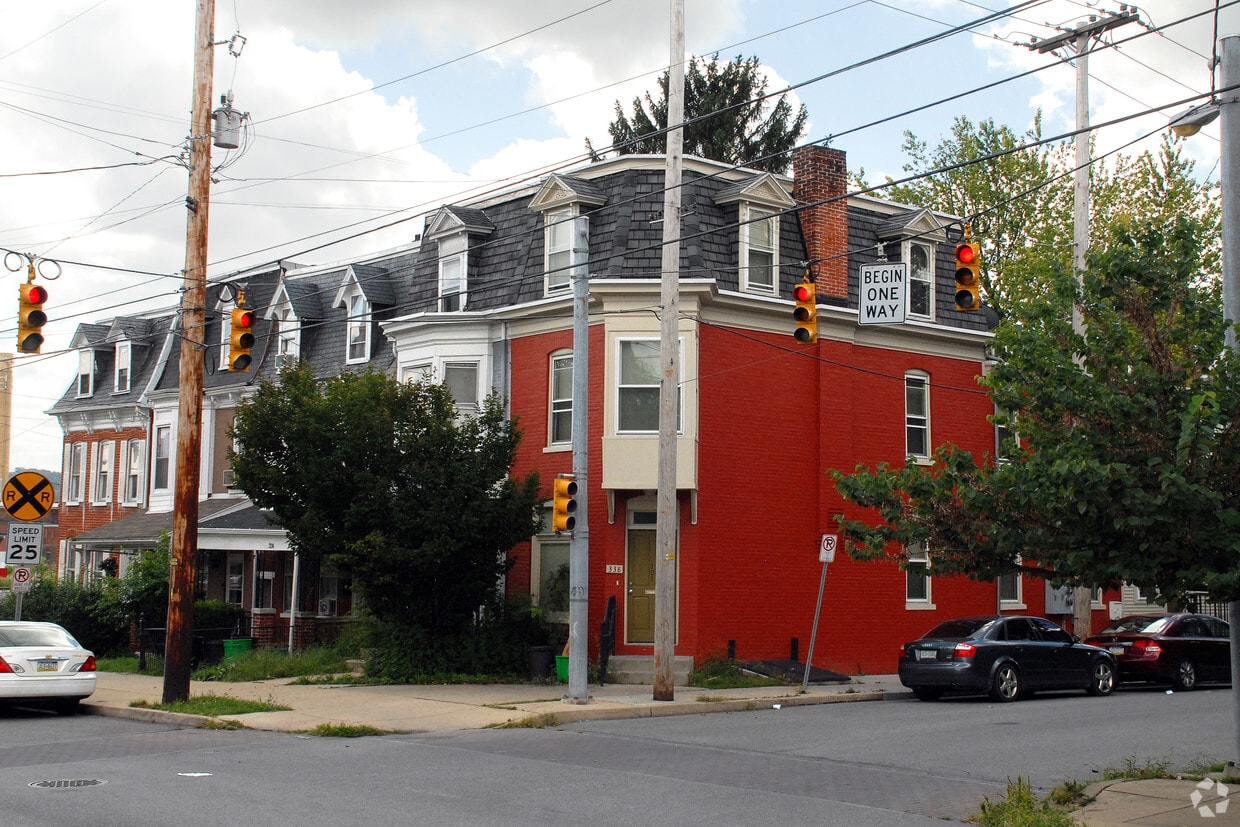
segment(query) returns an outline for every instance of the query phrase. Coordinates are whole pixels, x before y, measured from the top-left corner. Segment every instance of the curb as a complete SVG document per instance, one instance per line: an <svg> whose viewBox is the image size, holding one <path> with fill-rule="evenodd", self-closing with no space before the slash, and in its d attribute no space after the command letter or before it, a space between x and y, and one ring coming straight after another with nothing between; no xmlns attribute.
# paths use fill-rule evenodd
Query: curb
<svg viewBox="0 0 1240 827"><path fill-rule="evenodd" d="M116 707L87 703L79 704L79 713L106 717L110 717L152 723L159 723L196 728L204 726L221 719L194 714L178 713L139 707Z"/></svg>

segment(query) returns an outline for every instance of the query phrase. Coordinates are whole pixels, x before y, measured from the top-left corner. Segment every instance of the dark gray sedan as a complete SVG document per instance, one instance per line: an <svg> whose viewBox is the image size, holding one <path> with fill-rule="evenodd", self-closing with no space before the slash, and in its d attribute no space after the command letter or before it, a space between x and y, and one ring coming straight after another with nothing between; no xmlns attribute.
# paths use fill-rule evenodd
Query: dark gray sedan
<svg viewBox="0 0 1240 827"><path fill-rule="evenodd" d="M921 700L936 700L946 692L987 693L996 701L1009 702L1037 690L1084 689L1089 695L1109 695L1115 687L1116 658L1102 648L1086 644L1045 618L1026 616L980 616L944 621L917 640L903 645L897 668L901 682Z"/></svg>

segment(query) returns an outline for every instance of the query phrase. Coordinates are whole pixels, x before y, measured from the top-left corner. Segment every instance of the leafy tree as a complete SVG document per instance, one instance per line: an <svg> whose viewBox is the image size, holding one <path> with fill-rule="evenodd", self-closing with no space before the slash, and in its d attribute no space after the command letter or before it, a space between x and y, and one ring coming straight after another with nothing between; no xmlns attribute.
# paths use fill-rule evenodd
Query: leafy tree
<svg viewBox="0 0 1240 827"><path fill-rule="evenodd" d="M833 475L844 498L881 514L878 526L840 517L850 553L862 559L884 558L896 547L927 541L936 572L988 579L1018 566L1055 580L1113 586L1125 580L1170 599L1203 587L1217 600L1240 600L1240 358L1225 346L1219 279L1201 268L1214 231L1190 215L1150 221L1115 220L1090 256L1081 288L1071 275L1047 276L1053 287L1042 302L1017 305L996 331L997 366L983 381L1021 443L1007 445L1009 462L979 461L950 444L938 449L932 470L911 464ZM1074 301L1082 308L1087 335L1073 331L1069 316Z"/></svg>
<svg viewBox="0 0 1240 827"><path fill-rule="evenodd" d="M370 614L390 626L416 630L420 640L469 635L480 607L497 601L497 582L512 564L505 551L537 531L535 508L540 496L537 474L519 480L508 475L521 435L495 396L488 398L474 417L458 417L450 392L443 384L399 382L377 373L345 374L319 383L305 366L283 371L278 382L266 382L238 409L234 429L240 446L232 461L240 487L261 507L271 509L298 552L332 563L351 578Z"/></svg>
<svg viewBox="0 0 1240 827"><path fill-rule="evenodd" d="M685 153L732 164L775 172L785 172L790 162L790 152L805 131L807 112L803 104L794 112L786 91L773 101L767 94L768 81L757 57L744 58L738 55L734 60L721 64L717 54L708 59L690 58L685 70L684 129L683 147ZM669 71L664 71L659 81L660 98L656 101L649 91L633 100L631 117L627 116L619 99L615 104L616 119L607 127L614 151L620 154L662 154L666 147ZM596 161L599 156L587 140L587 150Z"/></svg>

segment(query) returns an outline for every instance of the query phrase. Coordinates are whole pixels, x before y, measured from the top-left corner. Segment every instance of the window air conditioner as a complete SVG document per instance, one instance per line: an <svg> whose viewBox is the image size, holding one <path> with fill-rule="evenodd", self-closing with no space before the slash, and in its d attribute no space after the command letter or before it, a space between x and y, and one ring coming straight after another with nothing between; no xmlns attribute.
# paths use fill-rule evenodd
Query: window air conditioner
<svg viewBox="0 0 1240 827"><path fill-rule="evenodd" d="M224 469L222 476L224 486L232 488L235 484L235 472L231 469Z"/></svg>
<svg viewBox="0 0 1240 827"><path fill-rule="evenodd" d="M322 616L335 616L337 612L337 603L336 599L324 598L326 599L320 599L318 609L318 614Z"/></svg>

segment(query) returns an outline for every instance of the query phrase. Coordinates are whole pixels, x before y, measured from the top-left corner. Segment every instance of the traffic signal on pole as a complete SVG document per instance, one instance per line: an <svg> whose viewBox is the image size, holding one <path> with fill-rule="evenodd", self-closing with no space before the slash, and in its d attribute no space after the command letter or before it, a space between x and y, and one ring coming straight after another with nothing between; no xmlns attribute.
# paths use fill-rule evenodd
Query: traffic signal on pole
<svg viewBox="0 0 1240 827"><path fill-rule="evenodd" d="M241 372L248 371L252 358L250 352L254 343L253 327L255 319L255 314L253 310L238 307L232 310L231 317L231 328L228 366L230 371Z"/></svg>
<svg viewBox="0 0 1240 827"><path fill-rule="evenodd" d="M980 245L971 241L958 244L955 251L956 267L955 280L956 284L955 305L957 310L966 311L977 311L980 307Z"/></svg>
<svg viewBox="0 0 1240 827"><path fill-rule="evenodd" d="M793 313L796 325L794 333L794 337L797 342L806 343L817 342L817 317L816 288L814 282L807 277L804 281L794 286L793 295L795 305Z"/></svg>
<svg viewBox="0 0 1240 827"><path fill-rule="evenodd" d="M572 475L558 475L554 481L553 486L553 512L552 527L556 533L574 530L576 521L575 512L577 508L575 496L577 492L577 483Z"/></svg>
<svg viewBox="0 0 1240 827"><path fill-rule="evenodd" d="M43 306L49 296L45 287L29 282L20 286L19 291L18 343L17 348L20 353L39 353L43 342L42 327L48 322Z"/></svg>

